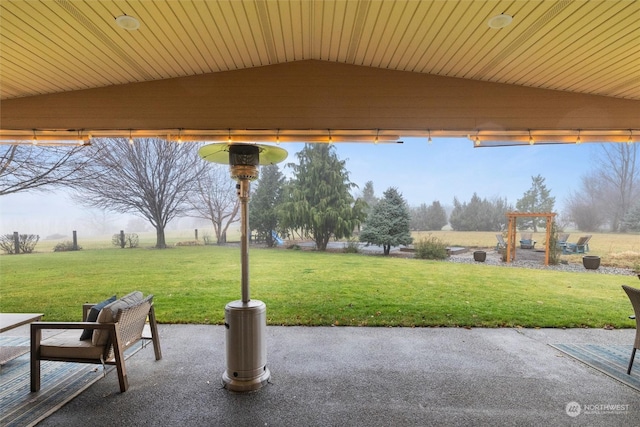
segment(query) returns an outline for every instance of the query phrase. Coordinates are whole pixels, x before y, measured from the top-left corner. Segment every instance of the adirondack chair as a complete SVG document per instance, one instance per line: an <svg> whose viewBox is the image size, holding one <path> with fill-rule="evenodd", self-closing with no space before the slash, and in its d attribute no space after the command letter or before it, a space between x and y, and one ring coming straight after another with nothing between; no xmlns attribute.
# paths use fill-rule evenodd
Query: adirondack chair
<svg viewBox="0 0 640 427"><path fill-rule="evenodd" d="M502 234L496 234L497 241L496 250L497 251L508 248L507 247L507 245L503 238Z"/></svg>
<svg viewBox="0 0 640 427"><path fill-rule="evenodd" d="M593 235L587 235L580 237L576 243L567 243L563 248L563 254L576 254L585 253L589 251L588 243L592 236Z"/></svg>
<svg viewBox="0 0 640 427"><path fill-rule="evenodd" d="M564 250L564 249L567 244L568 237L571 235L568 233L561 233L563 234L559 234L556 244L557 249L559 249Z"/></svg>
<svg viewBox="0 0 640 427"><path fill-rule="evenodd" d="M521 239L520 241L521 249L534 249L536 241L535 242L532 238L532 233L521 233Z"/></svg>

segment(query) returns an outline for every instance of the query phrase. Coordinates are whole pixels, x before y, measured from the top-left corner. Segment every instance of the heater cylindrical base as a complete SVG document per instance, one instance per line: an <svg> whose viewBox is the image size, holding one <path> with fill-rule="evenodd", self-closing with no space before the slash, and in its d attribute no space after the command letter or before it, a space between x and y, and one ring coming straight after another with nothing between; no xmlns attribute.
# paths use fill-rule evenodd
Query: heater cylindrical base
<svg viewBox="0 0 640 427"><path fill-rule="evenodd" d="M226 352L227 368L222 377L223 386L231 391L244 392L257 390L267 383L270 377L270 372L266 366L266 306L263 301L254 300L244 303L239 300L228 303L225 308L226 346Z"/></svg>
<svg viewBox="0 0 640 427"><path fill-rule="evenodd" d="M234 378L229 378L227 371L223 372L222 379L223 387L232 392L238 393L242 393L256 391L260 389L267 384L270 378L270 373L269 369L265 367L264 371L261 375L250 380L238 380Z"/></svg>

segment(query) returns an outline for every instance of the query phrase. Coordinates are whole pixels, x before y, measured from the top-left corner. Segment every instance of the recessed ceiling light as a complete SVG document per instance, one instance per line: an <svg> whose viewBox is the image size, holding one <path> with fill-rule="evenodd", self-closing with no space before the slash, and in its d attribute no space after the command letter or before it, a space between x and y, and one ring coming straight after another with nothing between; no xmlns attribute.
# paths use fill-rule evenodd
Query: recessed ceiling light
<svg viewBox="0 0 640 427"><path fill-rule="evenodd" d="M126 30L131 31L137 30L140 26L140 22L134 17L125 14L117 17L115 19L117 25Z"/></svg>
<svg viewBox="0 0 640 427"><path fill-rule="evenodd" d="M505 14L501 14L493 17L489 19L487 23L490 28L499 29L506 27L512 23L513 17L509 15Z"/></svg>

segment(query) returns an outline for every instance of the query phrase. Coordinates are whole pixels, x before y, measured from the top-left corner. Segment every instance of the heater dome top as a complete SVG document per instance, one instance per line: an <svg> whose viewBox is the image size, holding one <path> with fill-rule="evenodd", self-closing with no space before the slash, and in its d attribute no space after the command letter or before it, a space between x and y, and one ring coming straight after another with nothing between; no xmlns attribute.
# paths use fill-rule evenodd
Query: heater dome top
<svg viewBox="0 0 640 427"><path fill-rule="evenodd" d="M247 159L247 165L267 165L280 163L287 158L287 151L279 147L269 145L240 143L216 143L203 146L198 150L199 156L205 160L216 163L225 164L232 164L231 158L235 162L242 161L242 159ZM257 153L257 160L254 158Z"/></svg>

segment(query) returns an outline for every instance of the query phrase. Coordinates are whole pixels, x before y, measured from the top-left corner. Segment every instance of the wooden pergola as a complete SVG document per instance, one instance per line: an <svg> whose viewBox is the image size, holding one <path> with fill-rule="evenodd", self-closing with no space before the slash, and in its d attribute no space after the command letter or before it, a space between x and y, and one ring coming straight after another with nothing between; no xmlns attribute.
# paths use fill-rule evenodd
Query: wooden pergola
<svg viewBox="0 0 640 427"><path fill-rule="evenodd" d="M550 249L552 249L549 244L553 222L553 218L557 215L555 213L549 212L528 213L522 212L508 212L506 216L508 220L507 251L506 262L509 263L513 260L515 260L516 246L516 238L517 230L516 232L517 218L524 217L546 217L546 236L545 259L545 265L549 265Z"/></svg>

